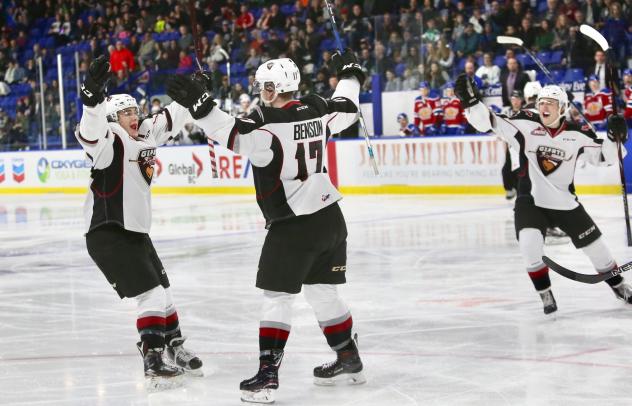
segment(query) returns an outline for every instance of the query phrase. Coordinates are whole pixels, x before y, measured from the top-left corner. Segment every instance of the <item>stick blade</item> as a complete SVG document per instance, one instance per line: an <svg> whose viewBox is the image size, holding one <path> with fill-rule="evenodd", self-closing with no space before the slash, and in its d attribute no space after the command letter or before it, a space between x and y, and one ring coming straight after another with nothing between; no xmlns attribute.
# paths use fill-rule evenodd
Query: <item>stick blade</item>
<svg viewBox="0 0 632 406"><path fill-rule="evenodd" d="M507 36L497 36L497 42L500 44L511 44L521 46L523 46L523 40L519 38L515 37Z"/></svg>
<svg viewBox="0 0 632 406"><path fill-rule="evenodd" d="M582 24L579 29L581 33L589 37L599 44L599 45L605 53L610 47L608 43L604 36L591 26L586 24Z"/></svg>
<svg viewBox="0 0 632 406"><path fill-rule="evenodd" d="M544 263L551 269L557 273L569 279L584 283L591 284L595 284L601 282L614 276L609 273L597 274L590 275L578 273L568 269L558 264L547 256L542 257Z"/></svg>

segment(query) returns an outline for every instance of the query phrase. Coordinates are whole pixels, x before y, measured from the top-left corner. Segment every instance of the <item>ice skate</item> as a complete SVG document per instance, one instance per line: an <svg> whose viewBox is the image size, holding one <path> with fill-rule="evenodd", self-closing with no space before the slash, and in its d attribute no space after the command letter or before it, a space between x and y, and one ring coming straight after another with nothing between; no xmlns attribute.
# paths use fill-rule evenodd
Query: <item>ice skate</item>
<svg viewBox="0 0 632 406"><path fill-rule="evenodd" d="M259 370L255 376L240 383L241 396L241 400L245 402L258 403L264 403L266 404L274 402L274 391L279 388L278 372L283 356L283 351L273 351L270 355L261 359Z"/></svg>
<svg viewBox="0 0 632 406"><path fill-rule="evenodd" d="M632 288L624 280L615 286L611 286L611 288L617 298L629 304L632 304Z"/></svg>
<svg viewBox="0 0 632 406"><path fill-rule="evenodd" d="M539 293L543 303L543 310L545 315L553 313L557 311L557 306L556 301L550 288L546 290Z"/></svg>
<svg viewBox="0 0 632 406"><path fill-rule="evenodd" d="M346 382L353 385L358 384L364 384L366 380L362 372L363 366L359 354L357 346L357 333L345 349L337 351L337 358L336 360L314 368L314 384L324 386L330 386L334 385L338 382Z"/></svg>
<svg viewBox="0 0 632 406"><path fill-rule="evenodd" d="M546 232L545 245L557 245L566 244L570 242L570 238L567 233L566 233L557 227L547 228Z"/></svg>
<svg viewBox="0 0 632 406"><path fill-rule="evenodd" d="M163 358L163 348L148 348L146 343L138 342L137 346L143 358L147 390L151 392L176 388L182 386L184 372L181 368L164 363Z"/></svg>
<svg viewBox="0 0 632 406"><path fill-rule="evenodd" d="M186 339L185 337L175 337L166 345L166 354L169 360L177 366L183 369L188 374L199 377L203 377L202 361L192 352L184 348L183 344Z"/></svg>

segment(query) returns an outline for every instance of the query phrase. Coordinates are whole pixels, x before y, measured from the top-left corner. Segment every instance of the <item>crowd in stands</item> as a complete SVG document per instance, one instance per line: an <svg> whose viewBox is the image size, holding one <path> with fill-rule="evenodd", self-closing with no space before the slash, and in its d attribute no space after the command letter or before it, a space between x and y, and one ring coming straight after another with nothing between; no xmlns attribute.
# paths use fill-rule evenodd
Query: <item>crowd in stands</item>
<svg viewBox="0 0 632 406"><path fill-rule="evenodd" d="M596 45L577 31L579 24L587 23L602 31L613 48L616 68L623 69L632 65L632 12L629 1L603 0L459 0L383 0L365 1L332 0L344 45L356 51L365 70L382 77L384 91L415 90L423 80L436 92L462 71L477 77L482 86L493 86L509 77L512 83L522 80L519 73L533 64L520 49L507 49L495 42L498 35L517 35L563 77L569 71L588 76L595 67L592 57ZM36 147L41 128L39 93L44 92L46 124L51 146L57 143L61 119L57 75L57 54L62 55L64 100L66 127L70 134L80 114L76 88L92 59L101 54L109 55L113 75L109 89L110 93L128 92L149 106L154 95L162 94L168 74L193 72L197 65L187 0L0 0L0 145ZM223 108L238 110L242 93L254 97L251 86L256 68L266 60L285 56L293 59L303 72L299 95L315 92L324 96L331 95L337 81L326 65L336 45L323 0L276 1L198 0L196 4L200 61L212 74L214 96L223 101ZM37 59L42 57L44 84L40 89ZM503 101L509 104L509 93L503 87ZM371 91L370 74L363 91Z"/></svg>

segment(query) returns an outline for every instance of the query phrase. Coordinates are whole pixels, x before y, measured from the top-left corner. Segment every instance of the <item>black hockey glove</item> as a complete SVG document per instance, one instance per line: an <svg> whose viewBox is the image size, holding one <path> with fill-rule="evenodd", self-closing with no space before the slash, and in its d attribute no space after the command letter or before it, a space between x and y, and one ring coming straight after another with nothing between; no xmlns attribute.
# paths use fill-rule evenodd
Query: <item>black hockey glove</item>
<svg viewBox="0 0 632 406"><path fill-rule="evenodd" d="M330 70L335 71L338 78L339 79L350 76L354 76L357 78L361 85L365 82L366 76L353 52L348 48L341 54L338 50L333 54L329 63Z"/></svg>
<svg viewBox="0 0 632 406"><path fill-rule="evenodd" d="M90 107L93 107L102 102L104 99L105 88L110 77L110 65L108 60L103 54L91 62L85 80L81 86L80 91L80 96L83 104Z"/></svg>
<svg viewBox="0 0 632 406"><path fill-rule="evenodd" d="M458 76L456 81L454 90L456 95L460 100L463 108L468 108L473 106L477 104L481 99L479 91L476 85L473 80L463 73Z"/></svg>
<svg viewBox="0 0 632 406"><path fill-rule="evenodd" d="M166 87L168 96L184 107L188 108L191 114L194 119L200 119L208 115L212 110L215 104L209 91L198 81L183 75L176 75L168 80Z"/></svg>
<svg viewBox="0 0 632 406"><path fill-rule="evenodd" d="M618 115L612 115L608 118L607 125L607 135L610 140L614 142L619 142L623 144L627 141L628 137L628 130L627 125L625 120L622 116Z"/></svg>
<svg viewBox="0 0 632 406"><path fill-rule="evenodd" d="M211 72L196 72L191 75L191 78L201 84L210 92L212 91L213 87L212 77L211 76Z"/></svg>

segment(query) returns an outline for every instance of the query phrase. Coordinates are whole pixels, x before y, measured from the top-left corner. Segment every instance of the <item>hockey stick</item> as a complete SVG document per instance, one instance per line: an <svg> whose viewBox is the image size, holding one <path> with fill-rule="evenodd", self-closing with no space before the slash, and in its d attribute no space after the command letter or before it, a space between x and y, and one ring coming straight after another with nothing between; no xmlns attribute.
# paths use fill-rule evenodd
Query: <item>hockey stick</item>
<svg viewBox="0 0 632 406"><path fill-rule="evenodd" d="M516 45L520 47L525 51L541 70L552 83L556 83L549 70L543 64L536 55L531 52L525 47L522 39L516 37L506 36L498 36L496 41L500 44L509 44ZM586 118L582 111L577 108L574 103L569 103L571 107L575 109L580 115L586 123L590 126L593 131L595 131L595 129L591 122Z"/></svg>
<svg viewBox="0 0 632 406"><path fill-rule="evenodd" d="M379 175L378 167L374 157L374 153L373 150L362 112L358 105L359 118L360 126L362 127L365 141L369 156L369 160L374 171L374 175ZM325 0L325 4L328 10L328 12L336 42L336 45L341 54L343 51L342 43L338 32L332 7L329 1ZM360 85L362 86L362 82Z"/></svg>
<svg viewBox="0 0 632 406"><path fill-rule="evenodd" d="M625 176L621 141L616 141L619 163L621 186L624 209L624 213L626 225L627 245L632 247L632 232L630 222L629 210L627 196L627 188ZM592 27L583 23L580 27L580 32L594 40L606 54L608 59L611 59L611 55L608 51L610 48L608 43L604 36ZM610 80L608 84L613 93L613 111L614 115L617 115L617 102L616 97L615 84L613 79L614 75L614 67L612 63L610 63Z"/></svg>
<svg viewBox="0 0 632 406"><path fill-rule="evenodd" d="M551 269L565 277L582 283L595 284L607 280L631 269L632 269L632 262L629 262L611 271L595 274L584 274L575 272L560 265L555 262L547 256L542 257L544 263Z"/></svg>
<svg viewBox="0 0 632 406"><path fill-rule="evenodd" d="M203 69L200 60L202 56L201 51L199 35L197 27L197 23L195 5L195 0L189 0L188 5L192 28L192 34L194 45L196 62L200 73L203 73ZM211 165L211 172L213 178L218 178L217 164L216 159L214 144L211 138L207 136L207 140Z"/></svg>

